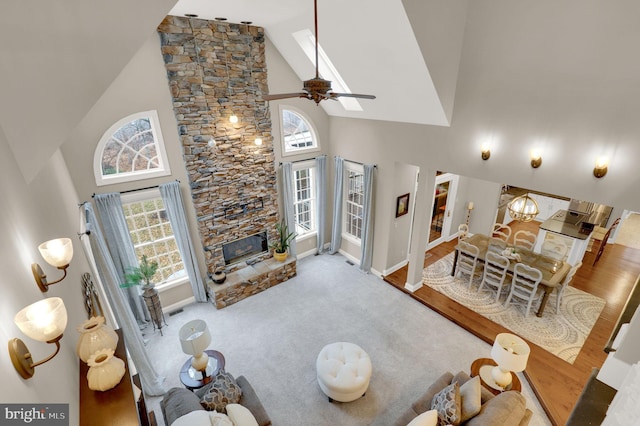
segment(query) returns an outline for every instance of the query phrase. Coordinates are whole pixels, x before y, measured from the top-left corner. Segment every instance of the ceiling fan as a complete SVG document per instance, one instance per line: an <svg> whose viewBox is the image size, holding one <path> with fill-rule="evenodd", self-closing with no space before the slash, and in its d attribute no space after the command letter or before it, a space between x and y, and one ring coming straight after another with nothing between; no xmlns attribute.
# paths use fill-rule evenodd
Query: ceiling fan
<svg viewBox="0 0 640 426"><path fill-rule="evenodd" d="M341 93L333 92L331 86L331 81L320 78L318 69L319 65L318 58L318 30L317 7L317 0L314 0L314 15L315 37L315 70L316 68L315 78L304 81L303 91L296 93L288 93L268 95L263 95L263 99L267 101L290 98L294 98L298 97L312 100L317 104L326 99L337 100L338 97L347 97L369 99L375 99L376 97L372 95L348 93Z"/></svg>

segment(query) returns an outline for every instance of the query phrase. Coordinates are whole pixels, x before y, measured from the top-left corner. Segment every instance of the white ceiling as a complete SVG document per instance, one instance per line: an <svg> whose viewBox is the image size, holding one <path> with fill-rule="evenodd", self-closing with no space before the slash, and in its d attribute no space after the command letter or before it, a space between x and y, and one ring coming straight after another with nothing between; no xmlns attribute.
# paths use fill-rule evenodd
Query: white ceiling
<svg viewBox="0 0 640 426"><path fill-rule="evenodd" d="M347 117L449 126L446 113L422 54L401 0L318 0L318 38L321 45L353 93L375 94L377 100L359 100L364 111L346 111L339 102L323 101L321 105L329 115ZM270 88L273 93L301 91L302 81L313 77L315 73L314 66L296 42L292 34L303 29L313 30L313 0L235 0L231 1L211 0L180 0L171 11L171 15L197 14L199 18L212 20L218 17L225 17L230 22L252 21L253 25L264 27L268 37L301 80L292 82L290 87Z"/></svg>

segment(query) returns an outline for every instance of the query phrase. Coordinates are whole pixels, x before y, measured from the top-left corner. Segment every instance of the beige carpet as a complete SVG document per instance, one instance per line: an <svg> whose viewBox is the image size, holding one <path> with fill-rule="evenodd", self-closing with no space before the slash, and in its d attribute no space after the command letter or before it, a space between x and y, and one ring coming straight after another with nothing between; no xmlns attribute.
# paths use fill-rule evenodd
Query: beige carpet
<svg viewBox="0 0 640 426"><path fill-rule="evenodd" d="M506 295L502 296L499 302L495 302L495 293L487 291L477 292L480 281L479 277L474 280L470 290L467 285L468 281L452 277L450 273L453 263L453 252L424 270L423 275L425 284L452 299L529 341L543 348L561 359L573 364L587 337L605 305L605 300L569 286L565 291L559 314L555 312L556 299L555 292L549 298L543 317L535 316L534 307L528 317L524 317L524 307L509 305L509 308L503 305Z"/></svg>
<svg viewBox="0 0 640 426"><path fill-rule="evenodd" d="M640 249L640 214L632 213L623 221L617 234L615 241L616 244L624 245L624 246L636 249Z"/></svg>

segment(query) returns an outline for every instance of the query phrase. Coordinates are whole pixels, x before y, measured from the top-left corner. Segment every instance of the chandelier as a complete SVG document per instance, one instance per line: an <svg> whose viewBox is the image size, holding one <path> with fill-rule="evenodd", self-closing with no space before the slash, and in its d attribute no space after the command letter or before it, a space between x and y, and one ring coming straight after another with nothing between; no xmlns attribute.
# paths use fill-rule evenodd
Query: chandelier
<svg viewBox="0 0 640 426"><path fill-rule="evenodd" d="M516 197L508 204L509 215L515 220L523 222L530 222L539 214L539 208L537 202L527 194Z"/></svg>

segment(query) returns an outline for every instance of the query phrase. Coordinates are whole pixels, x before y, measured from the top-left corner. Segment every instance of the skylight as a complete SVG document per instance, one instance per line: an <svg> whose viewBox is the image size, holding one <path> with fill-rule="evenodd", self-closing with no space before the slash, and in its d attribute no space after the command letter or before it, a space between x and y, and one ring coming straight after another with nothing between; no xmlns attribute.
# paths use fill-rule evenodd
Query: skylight
<svg viewBox="0 0 640 426"><path fill-rule="evenodd" d="M320 76L325 79L331 81L333 91L339 93L351 93L346 83L339 74L337 70L328 57L320 45L318 45L318 68ZM312 32L308 28L292 34L295 39L307 56L315 66L315 38ZM342 97L336 98L347 111L361 111L363 110L356 98Z"/></svg>

